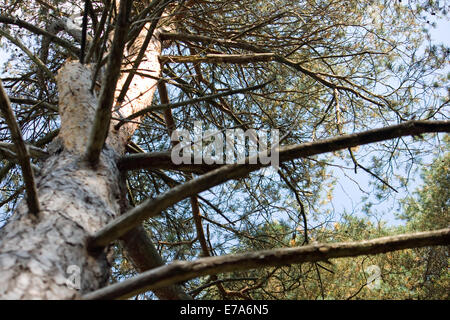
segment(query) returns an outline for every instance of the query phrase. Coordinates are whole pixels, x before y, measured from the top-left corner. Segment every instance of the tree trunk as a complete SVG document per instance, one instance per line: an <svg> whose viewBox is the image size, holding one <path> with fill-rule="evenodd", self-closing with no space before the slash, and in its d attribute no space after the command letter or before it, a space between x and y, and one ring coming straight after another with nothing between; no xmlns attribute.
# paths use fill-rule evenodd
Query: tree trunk
<svg viewBox="0 0 450 320"><path fill-rule="evenodd" d="M76 299L83 294L102 287L107 280L110 266L107 258L108 248L93 255L86 250L86 238L104 226L120 214L122 195L120 185L120 174L116 164L119 155L124 153L126 144L136 129L136 124L126 124L117 131L113 129L113 122L98 165L94 169L83 159L98 100L90 91L92 70L76 61L69 61L60 70L57 77L61 123L61 129L51 155L45 162L37 177L38 196L41 210L38 216L30 214L25 202L21 202L8 224L0 230L0 299ZM153 98L161 68L158 58L161 52L161 44L157 36L153 36L143 60L138 68L146 71L151 78L135 75L122 105L114 105L114 117L125 117L149 105ZM134 45L127 54L128 61L133 61L147 32L145 27ZM117 96L128 73L119 80L116 92ZM108 86L108 79L104 79L103 84Z"/></svg>

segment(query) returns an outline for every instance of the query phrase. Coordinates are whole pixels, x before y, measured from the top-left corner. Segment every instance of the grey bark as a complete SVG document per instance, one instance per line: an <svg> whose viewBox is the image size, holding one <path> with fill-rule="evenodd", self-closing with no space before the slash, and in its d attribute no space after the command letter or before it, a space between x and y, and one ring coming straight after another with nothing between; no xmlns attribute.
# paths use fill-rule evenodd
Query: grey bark
<svg viewBox="0 0 450 320"><path fill-rule="evenodd" d="M87 254L85 246L86 236L117 216L116 201L118 191L115 179L118 173L115 163L105 156L101 170L94 171L84 166L72 153L66 152L52 156L46 163L38 180L38 191L41 210L38 220L31 215L24 203L20 204L11 221L0 231L0 299L75 299L81 294L103 286L107 278L109 266L105 255L106 249L95 257ZM76 287L79 274L80 288Z"/></svg>
<svg viewBox="0 0 450 320"><path fill-rule="evenodd" d="M89 292L102 287L106 284L110 267L108 260L109 246L93 252L87 252L86 239L120 215L123 197L120 185L120 172L116 165L137 125L133 124L124 125L120 130L115 130L111 124L107 142L104 146L97 165L93 167L85 160L86 144L91 133L96 109L99 103L95 93L91 93L92 69L75 61L68 61L61 69L56 77L59 91L59 110L61 118L61 127L56 140L48 150L50 154L44 163L36 180L38 198L41 209L38 216L31 215L24 202L20 203L14 215L0 231L0 299L76 299ZM136 76L128 91L126 104L116 106L115 111L126 117L151 103L160 71L158 58L161 48L159 37L153 36L145 59L141 67L152 71L153 79ZM155 251L145 257L145 265L138 265L138 269L147 270L155 265L161 265L162 261ZM178 286L158 291L163 293L162 298L188 298ZM128 51L130 58L137 48L132 47ZM124 80L119 79L118 93ZM140 248L148 250L143 242ZM131 254L140 252L130 250ZM145 37L147 28L142 32Z"/></svg>
<svg viewBox="0 0 450 320"><path fill-rule="evenodd" d="M84 142L90 129L96 98L89 93L90 79L90 70L76 63L68 63L60 72L58 78L62 127L58 138L62 141L63 151L57 148L44 163L36 180L39 201L41 209L38 216L31 215L25 203L21 203L9 222L0 231L0 299L74 299L85 293L103 286L108 278L109 265L106 257L108 247L91 256L86 250L86 238L116 217L120 212L119 170L116 165L117 157L115 151L108 147L104 149L100 161L100 165L94 170L81 160L84 149Z"/></svg>

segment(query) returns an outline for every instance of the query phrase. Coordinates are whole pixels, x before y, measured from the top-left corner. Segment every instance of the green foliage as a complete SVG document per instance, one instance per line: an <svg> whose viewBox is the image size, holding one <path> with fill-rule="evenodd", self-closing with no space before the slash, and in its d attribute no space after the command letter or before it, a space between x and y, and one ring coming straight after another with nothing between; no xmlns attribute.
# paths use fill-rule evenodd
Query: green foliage
<svg viewBox="0 0 450 320"><path fill-rule="evenodd" d="M404 211L401 217L407 221L408 228L412 230L431 230L448 227L450 220L450 214L449 210L450 204L450 153L447 153L434 161L430 167L422 173L423 187L415 192L414 196L408 198L403 201Z"/></svg>
<svg viewBox="0 0 450 320"><path fill-rule="evenodd" d="M253 279L248 281L227 284L227 288L239 292L245 291L247 298L258 299L428 299L449 299L449 248L444 246L404 250L372 256L363 256L352 258L334 259L330 263L307 263L286 267L235 273L230 277ZM437 229L447 227L450 221L448 214L449 200L449 170L450 158L448 153L443 156L436 158L431 166L423 171L423 184L417 191L415 196L404 199L404 209L401 216L408 221L405 226L389 227L382 222L374 224L367 218L360 218L350 215L344 216L342 220L327 227L311 231L311 239L321 242L339 242L363 240L403 233ZM287 223L275 221L265 224L250 239L241 241L236 252L247 252L252 250L294 246L302 243ZM377 266L380 271L380 286L370 287L368 280L374 273L369 266ZM204 293L206 298L218 298L219 293L214 287ZM264 245L260 245L264 239Z"/></svg>
<svg viewBox="0 0 450 320"><path fill-rule="evenodd" d="M279 129L285 145L318 140L403 122L410 119L439 120L448 119L450 73L445 72L450 56L449 44L439 45L429 42L429 16L445 18L448 8L438 1L348 0L322 1L261 0L173 1L166 14L177 17L174 23L177 32L223 40L205 43L179 40L166 44L162 55L246 54L261 51L273 52L286 62L273 61L244 64L165 64L163 77L167 82L171 103L233 89L251 86L276 78L270 85L258 91L190 105L172 110L178 128L191 130L196 119L212 130L224 130L228 128ZM268 170L253 173L244 179L226 183L201 194L200 205L204 231L211 256L252 250L303 245L306 241L333 242L362 240L407 231L428 230L449 226L449 155L445 156L424 173L424 187L413 197L405 199L402 215L408 224L398 229L332 210L332 188L337 185L328 168L337 163L346 172L353 172L356 160L372 173L375 200L383 201L392 194L387 182L401 192L407 188L410 172L414 173L423 157L443 147L435 135L424 135L419 138L404 138L352 149L352 155L346 150L324 156L300 159L284 164L279 173ZM333 265L306 264L284 268L236 273L229 276L251 280L224 282L230 296L274 299L419 298L448 298L448 272L443 272L448 253L442 248L426 249L332 261ZM10 96L35 101L30 104L12 103L27 142L33 143L59 127L58 113L53 109L44 107L40 102L58 106L57 84L47 77L14 43L1 38L0 47L6 58L3 70L4 82ZM190 204L187 199L167 210L163 216L145 222L144 226L161 254L167 260L192 260L202 255ZM0 15L20 19L46 30L51 28L56 19L81 13L83 2L71 0L43 1L4 0L0 6ZM148 170L128 173L130 203L136 205L188 180L189 175L173 171ZM72 53L66 48L51 42L46 50L44 37L12 23L1 23L0 28L17 38L55 74ZM144 152L169 150L170 144L162 114L152 113L142 120L133 140ZM22 184L19 171L1 158L0 204L4 204L1 210L12 212L19 198ZM379 265L383 280L380 290L369 290L366 285L368 275L364 270L370 265ZM113 280L119 280L132 273L130 263L120 255L118 246ZM135 1L130 22L135 25L139 15L151 1ZM78 41L64 30L55 30L56 36L79 48ZM213 286L203 290L199 297L219 298L218 288ZM107 1L91 0L98 21ZM10 142L9 132L0 118L0 142ZM199 279L185 284L188 291L211 279ZM104 27L101 40L108 46L112 30ZM87 34L93 38L96 30L90 16ZM99 47L90 62L94 68L102 53ZM370 212L371 199L362 207ZM226 44L233 41L243 45L234 47Z"/></svg>

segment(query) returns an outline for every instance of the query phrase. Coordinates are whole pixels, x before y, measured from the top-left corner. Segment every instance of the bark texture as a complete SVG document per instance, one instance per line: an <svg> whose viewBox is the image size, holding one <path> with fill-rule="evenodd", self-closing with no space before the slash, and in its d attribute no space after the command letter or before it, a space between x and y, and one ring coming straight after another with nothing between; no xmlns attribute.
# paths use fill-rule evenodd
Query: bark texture
<svg viewBox="0 0 450 320"><path fill-rule="evenodd" d="M86 238L116 217L120 211L119 171L116 165L117 156L111 148L105 147L98 167L94 169L87 165L81 158L92 121L91 114L95 110L96 98L89 93L90 81L90 70L76 62L69 62L60 71L57 78L60 94L61 129L59 138L61 145L45 162L37 179L38 198L41 208L38 217L31 215L23 201L9 222L0 232L0 298L7 299L74 299L82 294L103 286L107 280L109 267L105 250L92 257L86 250Z"/></svg>
<svg viewBox="0 0 450 320"><path fill-rule="evenodd" d="M116 165L120 156L124 153L126 144L139 126L135 123L127 123L118 129L113 129L117 121L112 121L106 143L97 166L92 167L84 158L98 102L97 96L90 92L93 73L89 66L82 65L77 61L67 61L56 76L59 93L59 108L61 119L61 128L57 138L49 149L51 153L43 165L37 180L38 197L41 210L37 217L30 214L25 203L19 204L17 211L7 225L0 230L0 299L75 299L106 284L110 267L107 258L108 249L101 250L93 255L86 250L86 239L118 216L125 207L120 172ZM152 36L139 68L146 71L133 77L123 101L117 100L128 73L124 73L118 82L115 95L116 101L112 116L123 119L151 104L161 71L161 67L158 56L162 53L158 29ZM133 237L126 246L140 271L164 264L151 243L137 243ZM150 28L148 23L126 53L126 60L132 65ZM173 286L154 291L161 299L189 298L178 286ZM139 260L138 254L143 251L152 251ZM106 78L104 85L108 85Z"/></svg>
<svg viewBox="0 0 450 320"><path fill-rule="evenodd" d="M76 299L80 293L87 292L103 286L107 278L108 265L104 252L95 257L87 253L85 243L87 235L98 230L117 215L117 201L118 193L117 179L118 171L113 161L103 161L101 169L95 171L82 165L73 153L65 151L61 154L52 156L46 163L38 180L38 192L41 209L38 219L29 214L26 205L22 202L12 219L2 230L0 237L0 297L4 299ZM76 288L78 279L70 277L79 275L81 291ZM79 268L71 271L70 266Z"/></svg>

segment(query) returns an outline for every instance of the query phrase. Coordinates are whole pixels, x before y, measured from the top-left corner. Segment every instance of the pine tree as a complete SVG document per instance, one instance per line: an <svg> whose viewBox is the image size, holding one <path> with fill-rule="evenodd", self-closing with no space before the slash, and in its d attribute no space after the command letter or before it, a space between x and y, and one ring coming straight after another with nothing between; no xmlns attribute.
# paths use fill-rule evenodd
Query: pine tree
<svg viewBox="0 0 450 320"><path fill-rule="evenodd" d="M310 244L309 223L319 211L319 194L325 187L327 162L317 156L330 152L351 160L354 167L368 172L386 189L393 189L389 170L404 154L413 158L438 146L430 133L449 132L450 124L445 119L448 78L441 74L450 53L446 46L429 45L421 14L445 15L446 8L430 2L406 5L396 1L263 1L85 0L81 6L79 1L6 1L0 8L2 46L7 62L0 94L1 119L0 138L2 203L7 221L0 231L0 297L8 299L126 298L150 289L161 299L189 299L186 289L214 282L223 298L239 296L218 279L217 273L274 265L280 265L449 243L450 229L336 246ZM279 151L280 168L272 172L261 163L207 163L175 164L170 153L178 144L169 138L179 129L194 130L194 121L201 121L203 128L223 132L227 129L279 130L281 139ZM303 240L296 252L280 249L229 257L238 240L249 236L268 219L281 214L300 230ZM107 286L115 251L122 250L141 276L122 283ZM288 193L296 202L286 206ZM178 282L196 279L182 288ZM183 260L165 266L164 260Z"/></svg>

